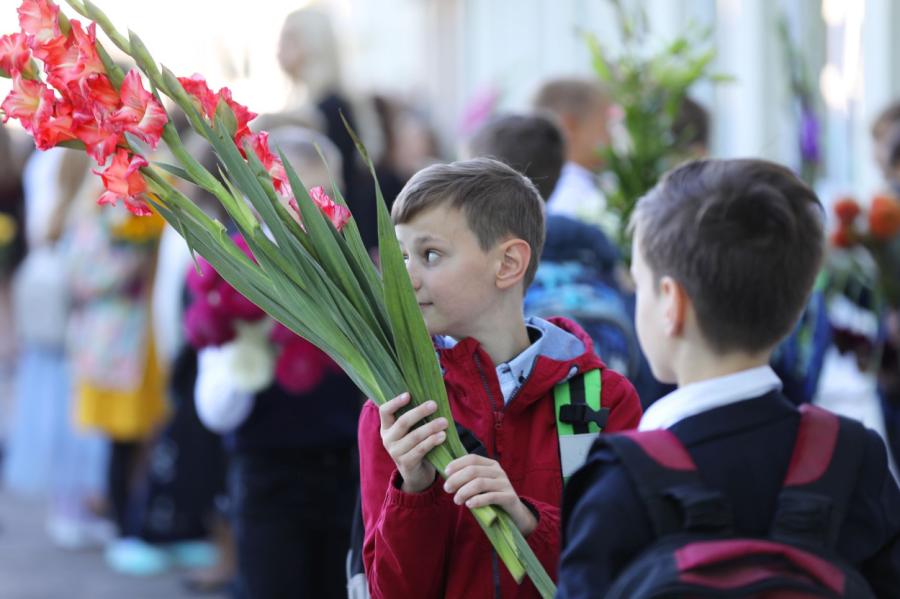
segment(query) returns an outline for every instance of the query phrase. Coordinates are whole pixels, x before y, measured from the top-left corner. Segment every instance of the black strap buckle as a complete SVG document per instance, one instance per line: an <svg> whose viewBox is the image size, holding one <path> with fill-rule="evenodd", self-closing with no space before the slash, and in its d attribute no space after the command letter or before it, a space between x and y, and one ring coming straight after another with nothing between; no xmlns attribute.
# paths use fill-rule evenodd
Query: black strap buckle
<svg viewBox="0 0 900 599"><path fill-rule="evenodd" d="M609 412L609 408L600 408L598 411L585 404L567 404L560 407L559 420L566 424L582 424L595 423L600 429L605 429L608 420Z"/></svg>

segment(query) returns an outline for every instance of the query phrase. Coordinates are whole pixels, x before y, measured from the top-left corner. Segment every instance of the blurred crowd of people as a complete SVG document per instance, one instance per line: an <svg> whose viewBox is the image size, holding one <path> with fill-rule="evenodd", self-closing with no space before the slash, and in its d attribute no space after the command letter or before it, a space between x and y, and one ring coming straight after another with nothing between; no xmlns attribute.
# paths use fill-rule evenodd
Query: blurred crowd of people
<svg viewBox="0 0 900 599"><path fill-rule="evenodd" d="M185 583L197 590L230 588L237 597L344 597L345 557L350 544L357 493L356 420L363 399L350 380L313 347L275 333L271 319L228 299L233 291L204 277L181 238L157 216L140 218L95 204L102 189L84 154L61 149L29 153L25 137L0 127L0 392L12 399L4 416L3 488L47 500L47 534L62 548L104 547L106 560L116 571L145 576L179 564L193 569ZM342 87L335 35L325 14L307 8L289 15L283 27L277 58L296 88L280 113L260 116L254 126L271 132L271 141L283 150L307 187L339 185L368 246L377 245L374 187L341 120L342 114L377 151L376 173L388 202L418 169L453 156L445 148L457 146L461 155L496 157L531 177L546 201L547 239L536 281L524 301L530 315L567 314L579 320L596 341L599 356L633 382L645 406L669 390L654 379L635 341L633 297L611 227L598 174L604 169L597 149L609 145L611 104L602 87L589 79L557 79L541 85L528 112L486 116L467 138L441 145L424 109L387 96L353 97ZM812 401L829 341L821 294L816 294L796 334L786 341L775 365L790 398L798 403ZM709 115L690 99L684 103L675 132L684 160L708 154ZM254 382L233 346L258 330L281 352L268 354L265 369L276 376ZM889 440L898 451L897 391L883 390ZM227 226L227 217L214 199L195 189L183 191ZM897 151L879 147L878 156L892 165L885 173L896 178ZM189 143L203 163L214 165L215 157L196 139ZM255 322L256 330L222 321L228 305L232 319Z"/></svg>

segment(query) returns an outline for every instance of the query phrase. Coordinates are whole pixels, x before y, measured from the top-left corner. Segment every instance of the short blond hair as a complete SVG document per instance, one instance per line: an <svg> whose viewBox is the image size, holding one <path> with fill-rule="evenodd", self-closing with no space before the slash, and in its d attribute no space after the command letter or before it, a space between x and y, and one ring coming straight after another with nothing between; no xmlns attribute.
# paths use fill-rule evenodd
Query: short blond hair
<svg viewBox="0 0 900 599"><path fill-rule="evenodd" d="M545 82L539 89L534 98L533 103L534 109L546 111L558 117L567 115L579 120L589 117L597 107L607 107L611 102L608 92L600 83L594 80L582 78L560 78Z"/></svg>

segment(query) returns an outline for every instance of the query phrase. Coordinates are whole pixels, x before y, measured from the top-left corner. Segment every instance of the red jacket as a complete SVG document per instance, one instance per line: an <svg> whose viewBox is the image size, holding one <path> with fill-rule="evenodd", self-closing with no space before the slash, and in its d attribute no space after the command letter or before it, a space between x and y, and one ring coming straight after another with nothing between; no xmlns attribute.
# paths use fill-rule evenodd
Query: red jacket
<svg viewBox="0 0 900 599"><path fill-rule="evenodd" d="M557 383L565 379L574 365L580 372L602 368L602 405L610 409L607 430L611 432L634 428L642 417L638 397L628 379L608 369L594 353L591 339L576 323L563 319L551 319L552 323L575 335L584 344L581 353L564 360L540 355L527 379L512 400L505 406L496 371L490 358L476 340L468 338L439 354L454 419L481 440L491 458L498 460L520 497L540 514L537 528L528 537L530 547L555 581L560 547L560 513L562 479L552 390ZM362 506L365 527L364 562L373 599L486 598L539 598L537 591L527 578L520 586L514 582L468 509L453 503L452 496L442 490L443 480L439 475L432 487L419 494L406 494L399 489L399 474L381 442L378 408L371 400L364 405L359 424Z"/></svg>

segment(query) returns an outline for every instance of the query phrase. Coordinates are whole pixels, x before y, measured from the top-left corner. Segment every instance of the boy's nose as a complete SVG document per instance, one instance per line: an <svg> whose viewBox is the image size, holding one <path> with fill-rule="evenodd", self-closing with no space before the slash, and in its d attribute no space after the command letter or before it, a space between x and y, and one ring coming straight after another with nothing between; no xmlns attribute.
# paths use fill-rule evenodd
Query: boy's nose
<svg viewBox="0 0 900 599"><path fill-rule="evenodd" d="M417 273L417 272L410 259L407 263L407 268L408 274L410 278L412 286L417 292L421 286L421 280Z"/></svg>

